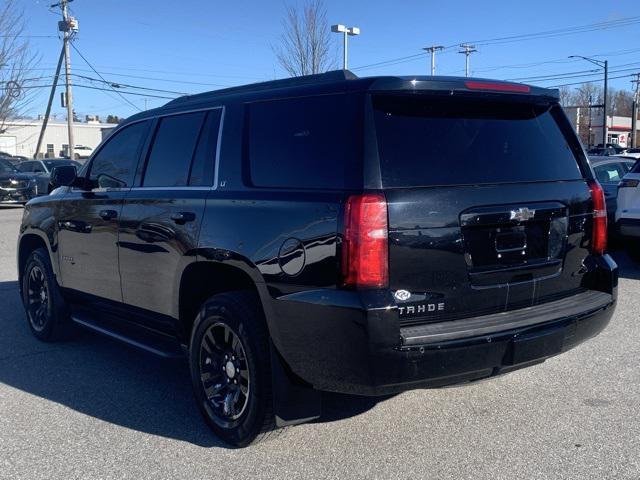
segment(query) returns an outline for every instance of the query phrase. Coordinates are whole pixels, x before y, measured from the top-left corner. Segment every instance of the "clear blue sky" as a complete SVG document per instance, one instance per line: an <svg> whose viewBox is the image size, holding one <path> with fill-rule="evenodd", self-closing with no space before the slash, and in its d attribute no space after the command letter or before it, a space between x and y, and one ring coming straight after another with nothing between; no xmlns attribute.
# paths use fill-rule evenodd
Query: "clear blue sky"
<svg viewBox="0 0 640 480"><path fill-rule="evenodd" d="M81 26L74 44L108 81L190 93L285 76L271 49L281 32L287 2L280 0L233 2L194 0L175 1L151 0L76 0L70 5ZM328 22L359 26L363 34L350 40L350 66L358 75L399 74L427 74L428 58L422 56L398 63L363 69L357 67L420 53L423 46L438 44L449 46L465 41L476 41L585 25L639 15L638 0L473 1L439 2L426 0L368 1L327 0ZM507 79L589 70L595 67L583 61L566 60L566 56L608 54L612 70L640 68L640 22L623 27L526 41L479 46L471 61L472 73L477 76ZM31 38L32 45L41 57L39 74L52 75L61 44L56 37L58 16L49 11L50 0L20 0L26 15L27 35L50 35L54 38ZM77 113L128 116L137 110L113 93L77 88L74 92ZM437 57L438 74L462 75L464 71L464 57L453 49ZM71 51L75 73L95 77L76 52ZM43 113L48 92L43 90L37 96L30 113ZM613 87L630 89L629 77L611 81ZM588 79L588 77L540 83L549 86ZM145 97L127 96L139 108L145 108ZM149 109L167 101L149 97L146 101ZM341 55L340 37L334 34L336 59ZM56 96L54 112L63 119L64 113ZM555 63L528 65L557 59ZM101 86L84 79L83 84ZM627 70L612 76L632 73Z"/></svg>

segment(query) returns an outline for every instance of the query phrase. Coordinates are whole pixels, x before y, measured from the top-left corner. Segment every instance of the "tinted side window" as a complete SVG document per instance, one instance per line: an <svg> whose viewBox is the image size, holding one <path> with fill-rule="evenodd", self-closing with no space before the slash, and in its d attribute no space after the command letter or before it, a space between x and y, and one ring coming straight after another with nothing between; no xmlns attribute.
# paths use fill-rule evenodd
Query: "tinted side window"
<svg viewBox="0 0 640 480"><path fill-rule="evenodd" d="M107 142L94 158L90 167L90 178L98 183L98 187L109 188L120 188L131 186L134 179L140 148L146 136L149 122L145 121L128 126L111 136Z"/></svg>
<svg viewBox="0 0 640 480"><path fill-rule="evenodd" d="M189 185L194 186L209 186L213 185L214 179L214 173L218 139L221 125L222 113L222 109L217 109L209 112L202 132L200 138L192 164Z"/></svg>
<svg viewBox="0 0 640 480"><path fill-rule="evenodd" d="M330 95L253 103L249 108L248 152L250 184L261 187L322 188L334 189L355 188L362 183L362 97L352 95Z"/></svg>
<svg viewBox="0 0 640 480"><path fill-rule="evenodd" d="M34 162L21 162L17 167L20 172L32 172L33 170L33 168Z"/></svg>
<svg viewBox="0 0 640 480"><path fill-rule="evenodd" d="M593 168L596 179L602 184L617 184L623 177L625 172L621 168L620 164L616 163L610 163L612 164L599 165Z"/></svg>
<svg viewBox="0 0 640 480"><path fill-rule="evenodd" d="M634 165L634 163L632 162L627 162L625 161L620 164L623 171L625 173L629 172Z"/></svg>
<svg viewBox="0 0 640 480"><path fill-rule="evenodd" d="M205 116L205 112L192 113L165 117L160 120L148 160L143 183L144 186L184 186L188 183L190 167Z"/></svg>

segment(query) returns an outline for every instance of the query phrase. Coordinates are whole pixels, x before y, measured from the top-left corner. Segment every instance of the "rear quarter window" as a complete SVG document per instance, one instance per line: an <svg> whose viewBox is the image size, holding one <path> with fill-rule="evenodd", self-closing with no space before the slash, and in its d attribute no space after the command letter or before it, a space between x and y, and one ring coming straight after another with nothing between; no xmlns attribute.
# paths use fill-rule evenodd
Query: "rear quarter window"
<svg viewBox="0 0 640 480"><path fill-rule="evenodd" d="M428 97L423 98L382 95L373 98L375 121L384 187L405 187L571 180L582 178L574 153L558 123L559 107L481 100Z"/></svg>
<svg viewBox="0 0 640 480"><path fill-rule="evenodd" d="M272 187L314 189L340 189L355 188L362 183L362 118L363 96L340 94L259 102L248 105L248 131L247 144L249 183L257 187Z"/></svg>

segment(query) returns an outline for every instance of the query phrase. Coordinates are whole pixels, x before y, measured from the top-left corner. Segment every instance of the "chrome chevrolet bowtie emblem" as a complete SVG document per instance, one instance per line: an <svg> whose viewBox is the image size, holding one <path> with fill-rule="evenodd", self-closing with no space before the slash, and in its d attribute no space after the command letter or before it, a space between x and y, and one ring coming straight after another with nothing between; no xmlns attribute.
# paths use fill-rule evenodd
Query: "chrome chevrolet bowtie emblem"
<svg viewBox="0 0 640 480"><path fill-rule="evenodd" d="M525 221L529 220L535 217L535 211L525 207L514 210L510 210L510 220Z"/></svg>

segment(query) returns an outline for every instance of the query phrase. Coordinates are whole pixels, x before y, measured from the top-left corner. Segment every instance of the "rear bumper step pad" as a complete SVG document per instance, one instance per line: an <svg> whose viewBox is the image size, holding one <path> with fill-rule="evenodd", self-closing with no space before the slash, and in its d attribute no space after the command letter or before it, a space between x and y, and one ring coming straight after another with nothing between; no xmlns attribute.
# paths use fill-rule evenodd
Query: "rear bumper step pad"
<svg viewBox="0 0 640 480"><path fill-rule="evenodd" d="M536 325L558 320L579 317L606 307L615 301L612 295L604 292L594 291L589 291L559 300L517 310L465 319L401 328L400 332L403 346L425 345L488 335Z"/></svg>

